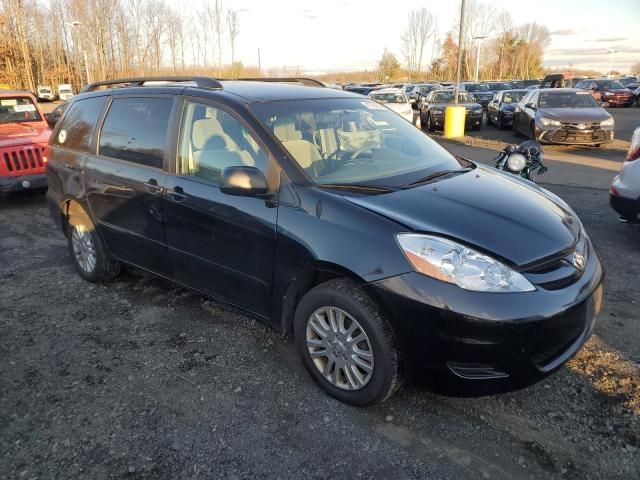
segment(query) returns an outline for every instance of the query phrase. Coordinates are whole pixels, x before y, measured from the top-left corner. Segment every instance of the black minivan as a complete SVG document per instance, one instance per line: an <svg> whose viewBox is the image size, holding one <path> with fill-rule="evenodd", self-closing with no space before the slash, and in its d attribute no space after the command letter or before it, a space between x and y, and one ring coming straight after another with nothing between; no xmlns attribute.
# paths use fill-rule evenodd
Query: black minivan
<svg viewBox="0 0 640 480"><path fill-rule="evenodd" d="M200 77L126 79L92 84L75 97L53 131L48 174L50 212L67 237L71 258L80 276L96 283L115 278L122 263L135 266L245 310L248 314L294 336L295 345L309 374L327 393L349 404L366 405L384 400L399 388L410 366L423 375L443 375L463 386L490 383L519 387L535 382L564 364L588 340L601 305L603 272L600 261L577 215L560 198L530 182L452 155L389 108L359 95L323 87L258 81L222 81Z"/></svg>

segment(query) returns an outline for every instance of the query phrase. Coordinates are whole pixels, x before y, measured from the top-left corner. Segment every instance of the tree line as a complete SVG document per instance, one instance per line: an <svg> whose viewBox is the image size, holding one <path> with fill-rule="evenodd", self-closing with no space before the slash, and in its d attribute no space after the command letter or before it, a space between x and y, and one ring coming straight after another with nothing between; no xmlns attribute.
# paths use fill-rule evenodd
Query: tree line
<svg viewBox="0 0 640 480"><path fill-rule="evenodd" d="M89 81L141 75L176 74L204 74L233 78L241 74L256 75L256 68L245 68L235 57L235 48L240 29L238 11L224 7L221 0L212 0L186 12L180 9L180 3L163 0L51 0L46 4L37 0L0 0L0 83L34 91L37 85L56 85L60 83L70 83L79 86Z"/></svg>

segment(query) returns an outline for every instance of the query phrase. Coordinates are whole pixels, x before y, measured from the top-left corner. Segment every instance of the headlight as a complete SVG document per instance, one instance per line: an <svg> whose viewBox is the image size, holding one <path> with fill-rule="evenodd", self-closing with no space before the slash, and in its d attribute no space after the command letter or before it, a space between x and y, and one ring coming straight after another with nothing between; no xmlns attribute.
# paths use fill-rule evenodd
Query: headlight
<svg viewBox="0 0 640 480"><path fill-rule="evenodd" d="M551 119L543 117L542 118L541 116L540 121L543 126L561 126L561 122Z"/></svg>
<svg viewBox="0 0 640 480"><path fill-rule="evenodd" d="M601 127L613 127L614 125L614 121L613 117L611 117L607 119L602 121L600 124Z"/></svg>
<svg viewBox="0 0 640 480"><path fill-rule="evenodd" d="M513 172L517 173L521 171L525 168L527 161L523 155L519 154L512 154L507 161L507 167Z"/></svg>
<svg viewBox="0 0 640 480"><path fill-rule="evenodd" d="M455 284L464 289L476 291L491 292L523 292L536 290L532 284L523 276L496 260L488 256L450 240L429 235L403 233L395 236L399 244L409 262L417 272L442 281Z"/></svg>

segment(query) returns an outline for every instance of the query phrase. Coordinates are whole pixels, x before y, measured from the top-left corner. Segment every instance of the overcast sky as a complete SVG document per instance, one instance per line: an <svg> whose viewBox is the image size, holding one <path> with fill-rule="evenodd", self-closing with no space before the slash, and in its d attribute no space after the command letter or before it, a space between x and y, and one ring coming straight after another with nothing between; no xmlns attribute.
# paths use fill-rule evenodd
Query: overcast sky
<svg viewBox="0 0 640 480"><path fill-rule="evenodd" d="M442 36L453 27L460 4L459 0L394 0L388 1L352 0L223 0L223 7L239 10L240 26L236 57L246 65L257 64L257 50L260 46L263 68L281 66L300 67L302 71L315 72L373 68L385 47L401 57L401 34L405 26L408 12L413 8L426 7L437 19L439 32ZM627 74L632 64L640 61L640 0L493 0L493 6L510 11L515 24L535 21L546 26L552 34L552 42L545 54L544 65L551 67L566 67L570 62L577 68L593 68L604 72L608 69L609 49L619 50L613 57L613 69ZM432 48L427 48L426 61L430 60ZM205 0L189 0L196 4Z"/></svg>

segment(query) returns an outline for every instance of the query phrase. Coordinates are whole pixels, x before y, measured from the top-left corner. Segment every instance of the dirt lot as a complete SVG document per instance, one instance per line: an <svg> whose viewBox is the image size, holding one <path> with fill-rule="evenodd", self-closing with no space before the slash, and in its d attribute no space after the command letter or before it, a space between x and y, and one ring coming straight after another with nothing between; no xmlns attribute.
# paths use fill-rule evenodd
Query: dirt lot
<svg viewBox="0 0 640 480"><path fill-rule="evenodd" d="M593 338L569 366L540 384L518 392L476 399L443 397L414 384L377 408L357 409L332 400L315 387L297 359L290 340L234 311L136 271L130 271L109 285L95 286L81 280L70 267L64 237L52 227L43 197L30 195L1 201L0 215L0 478L168 479L173 478L568 478L638 478L640 472L640 335L638 308L640 297L640 230L617 222L607 204L606 191L585 188L553 187L554 191L569 201L577 210L603 256L608 271L605 305Z"/></svg>

